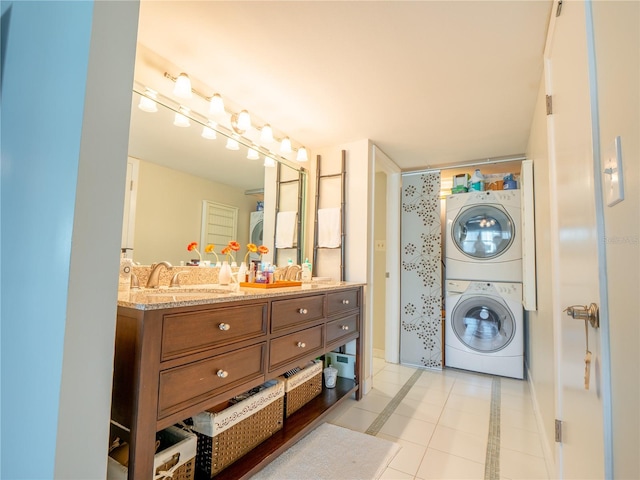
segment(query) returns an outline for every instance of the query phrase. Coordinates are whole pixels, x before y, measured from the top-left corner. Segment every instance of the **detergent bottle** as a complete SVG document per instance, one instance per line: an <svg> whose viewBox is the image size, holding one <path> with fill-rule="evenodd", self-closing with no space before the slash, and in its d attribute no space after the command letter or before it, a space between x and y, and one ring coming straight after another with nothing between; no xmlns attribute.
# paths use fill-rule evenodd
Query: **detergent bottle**
<svg viewBox="0 0 640 480"><path fill-rule="evenodd" d="M469 191L484 191L484 176L481 174L480 169L476 169L474 173L471 177L469 183Z"/></svg>

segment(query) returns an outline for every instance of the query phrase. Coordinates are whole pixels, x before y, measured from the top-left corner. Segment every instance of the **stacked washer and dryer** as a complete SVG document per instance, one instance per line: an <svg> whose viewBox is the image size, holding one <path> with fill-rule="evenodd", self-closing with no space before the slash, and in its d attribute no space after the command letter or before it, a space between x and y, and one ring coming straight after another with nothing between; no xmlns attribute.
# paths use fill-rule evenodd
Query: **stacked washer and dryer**
<svg viewBox="0 0 640 480"><path fill-rule="evenodd" d="M445 291L446 324L445 333L445 362L447 366L479 372L523 379L524 355L522 287L521 199L519 190L489 190L449 195L446 200Z"/></svg>

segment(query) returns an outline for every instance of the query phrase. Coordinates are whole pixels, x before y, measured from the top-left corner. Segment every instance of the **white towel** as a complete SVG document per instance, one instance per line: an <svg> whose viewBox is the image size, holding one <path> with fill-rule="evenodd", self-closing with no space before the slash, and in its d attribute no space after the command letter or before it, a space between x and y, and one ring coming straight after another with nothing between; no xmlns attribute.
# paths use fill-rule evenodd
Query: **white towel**
<svg viewBox="0 0 640 480"><path fill-rule="evenodd" d="M285 211L283 212L278 212L277 216L276 231L276 235L275 248L292 248L294 244L294 238L296 227L297 215L297 211Z"/></svg>
<svg viewBox="0 0 640 480"><path fill-rule="evenodd" d="M341 212L340 208L327 208L318 210L318 247L331 248L338 248L341 244Z"/></svg>

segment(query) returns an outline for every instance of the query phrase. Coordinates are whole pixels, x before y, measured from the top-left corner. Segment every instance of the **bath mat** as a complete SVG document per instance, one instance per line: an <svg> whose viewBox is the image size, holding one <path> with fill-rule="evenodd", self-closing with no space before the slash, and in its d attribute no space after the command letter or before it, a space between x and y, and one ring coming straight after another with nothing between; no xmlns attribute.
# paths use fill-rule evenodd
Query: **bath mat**
<svg viewBox="0 0 640 480"><path fill-rule="evenodd" d="M390 441L330 424L324 423L286 451L270 464L251 478L251 480L371 480L378 479L399 450L401 446Z"/></svg>

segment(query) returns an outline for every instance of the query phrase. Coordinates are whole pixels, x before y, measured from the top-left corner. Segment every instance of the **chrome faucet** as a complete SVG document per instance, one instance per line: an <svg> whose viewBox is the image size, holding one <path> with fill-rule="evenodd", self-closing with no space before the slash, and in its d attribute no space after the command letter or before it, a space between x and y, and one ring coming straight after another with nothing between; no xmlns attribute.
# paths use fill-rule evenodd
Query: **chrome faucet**
<svg viewBox="0 0 640 480"><path fill-rule="evenodd" d="M163 261L158 263L152 264L148 280L146 286L148 288L159 288L159 279L161 268L163 266L168 269L173 266L167 261Z"/></svg>

